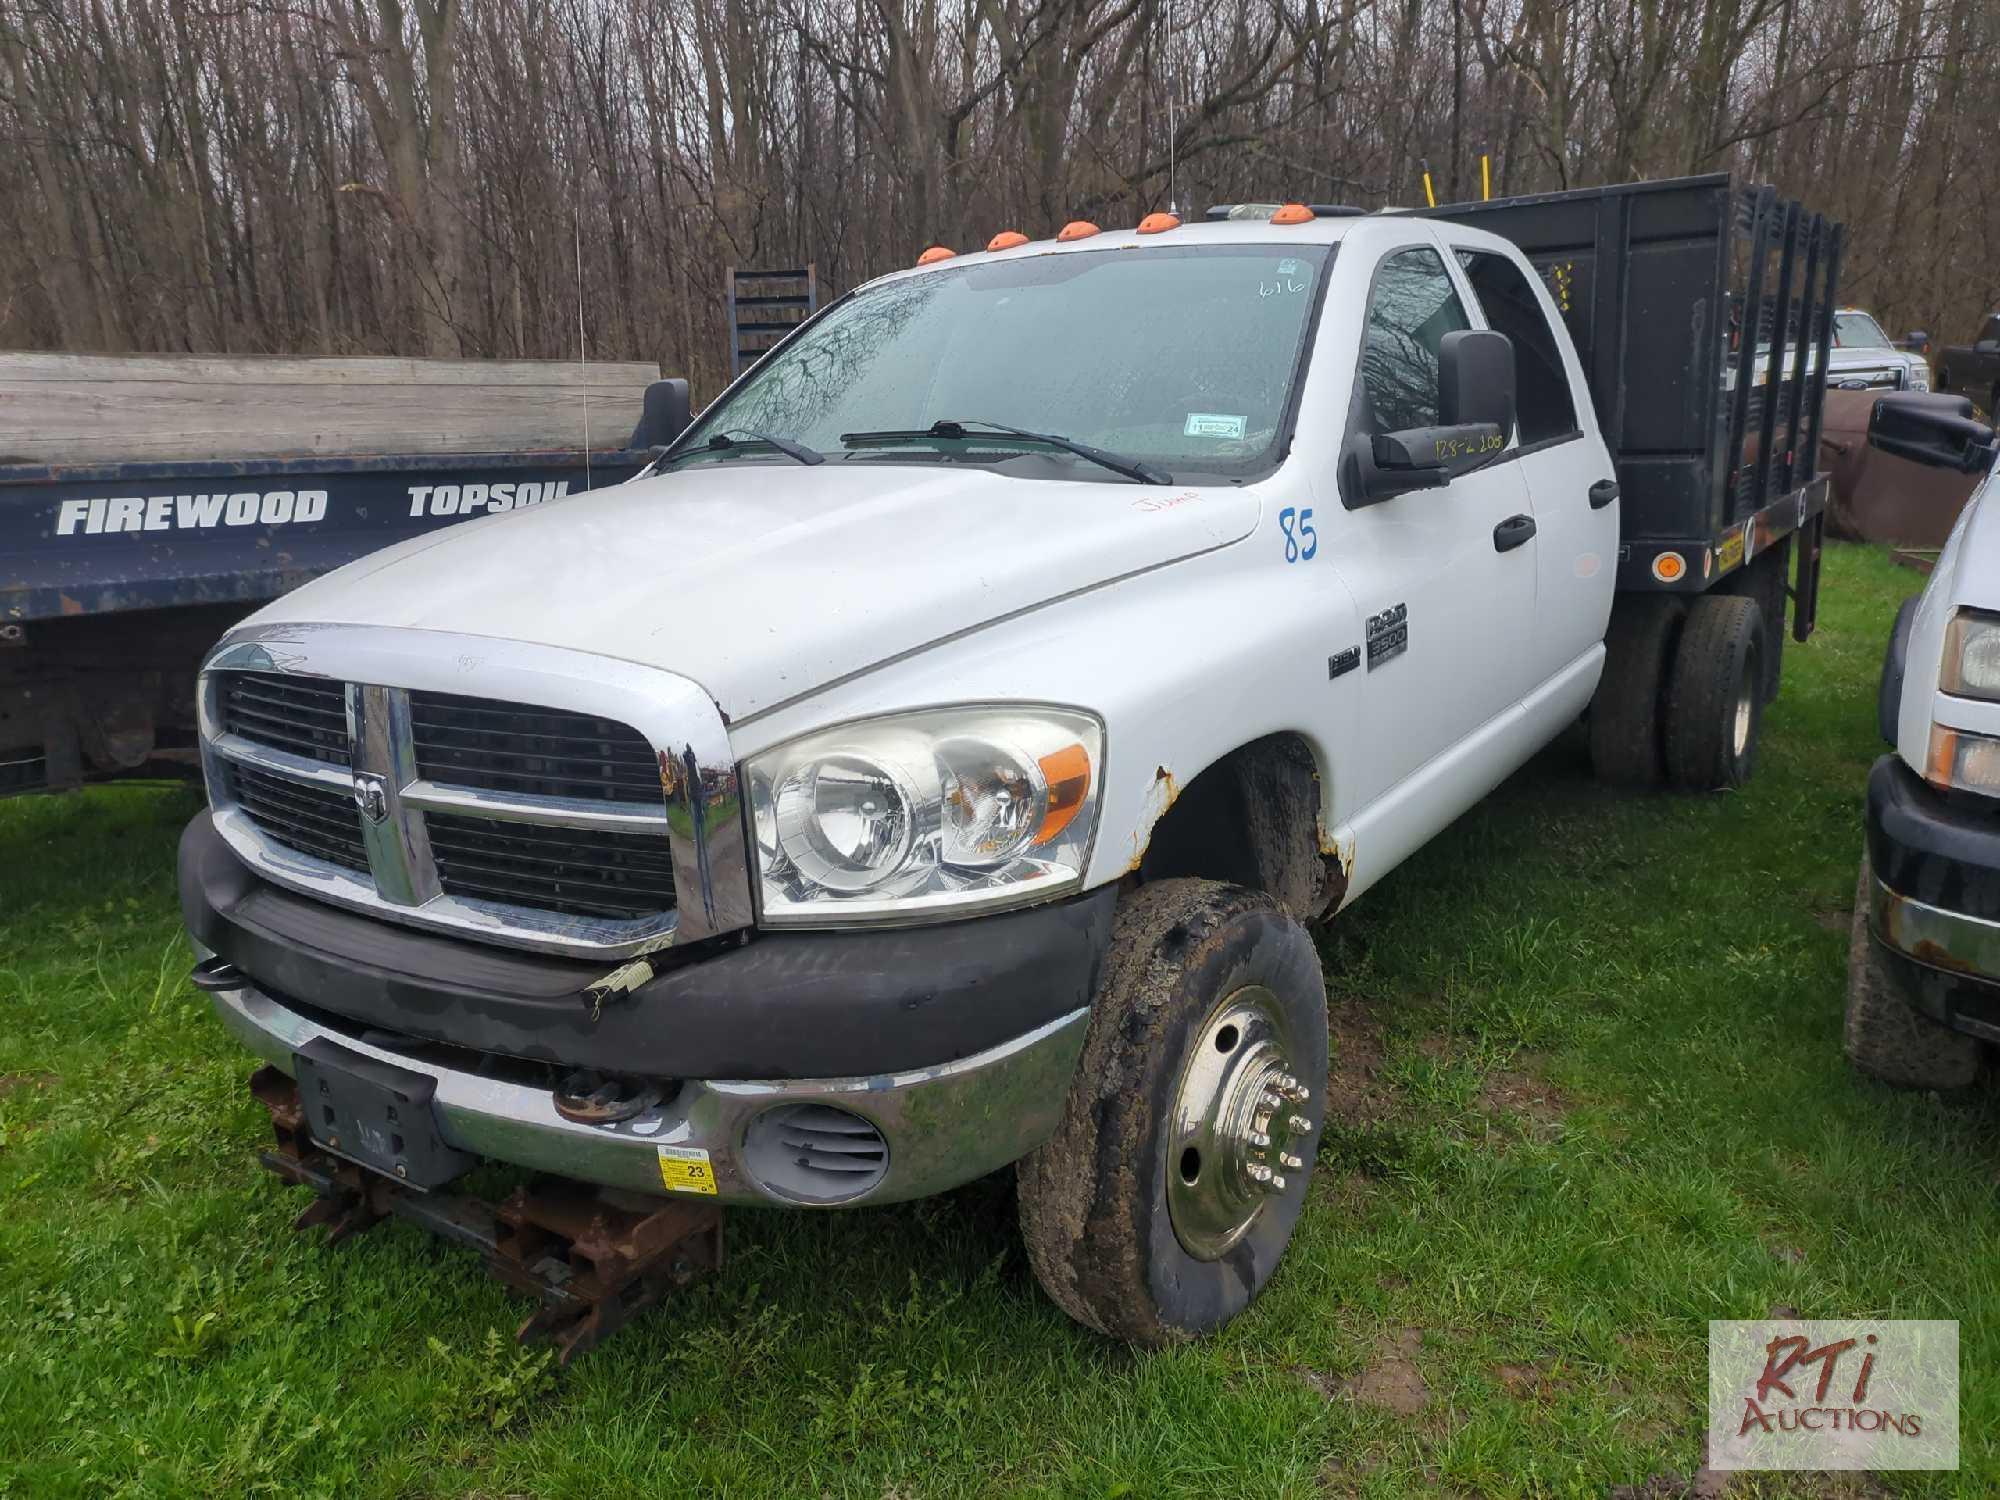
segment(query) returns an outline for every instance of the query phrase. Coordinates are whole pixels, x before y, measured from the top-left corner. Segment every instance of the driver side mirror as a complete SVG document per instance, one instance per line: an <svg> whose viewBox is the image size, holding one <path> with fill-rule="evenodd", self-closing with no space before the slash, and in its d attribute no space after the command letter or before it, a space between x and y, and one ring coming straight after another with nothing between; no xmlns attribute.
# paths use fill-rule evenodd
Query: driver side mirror
<svg viewBox="0 0 2000 1500"><path fill-rule="evenodd" d="M642 412L628 445L633 450L660 448L671 444L688 426L692 420L690 386L686 379L661 379L649 384L644 394Z"/></svg>
<svg viewBox="0 0 2000 1500"><path fill-rule="evenodd" d="M1884 396L1873 403L1868 430L1870 446L1926 466L1951 469L1968 474L1982 473L1994 462L1996 431L1973 418L1974 404L1966 397L1912 393Z"/></svg>
<svg viewBox="0 0 2000 1500"><path fill-rule="evenodd" d="M1462 330L1444 335L1439 346L1438 425L1354 437L1343 459L1342 492L1348 508L1377 503L1414 490L1444 487L1454 478L1487 465L1504 450L1514 427L1516 400L1515 352L1508 337L1487 330Z"/></svg>
<svg viewBox="0 0 2000 1500"><path fill-rule="evenodd" d="M1911 351L1921 354L1926 352L1931 338L1926 330L1915 329L1908 332L1904 345Z"/></svg>

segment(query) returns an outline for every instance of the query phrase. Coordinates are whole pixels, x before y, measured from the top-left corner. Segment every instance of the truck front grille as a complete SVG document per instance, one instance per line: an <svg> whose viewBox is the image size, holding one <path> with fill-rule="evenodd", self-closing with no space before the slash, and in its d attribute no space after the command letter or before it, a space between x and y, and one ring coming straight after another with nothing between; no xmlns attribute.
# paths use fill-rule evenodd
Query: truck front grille
<svg viewBox="0 0 2000 1500"><path fill-rule="evenodd" d="M204 689L218 825L238 843L284 855L266 868L332 900L363 904L387 917L530 947L640 950L676 928L675 868L660 761L648 739L626 723L590 714L521 703L254 670L211 669ZM355 874L373 889L373 899L355 893Z"/></svg>
<svg viewBox="0 0 2000 1500"><path fill-rule="evenodd" d="M624 724L587 715L460 695L414 692L409 697L418 773L426 779L506 793L657 804L663 795L656 755L644 737Z"/></svg>
<svg viewBox="0 0 2000 1500"><path fill-rule="evenodd" d="M674 889L670 849L662 837L547 827L502 820L434 813L425 820L441 887L447 894L536 907L579 915L633 920L673 907Z"/></svg>
<svg viewBox="0 0 2000 1500"><path fill-rule="evenodd" d="M226 673L221 682L219 709L222 729L247 739L312 759L345 766L350 763L345 684L327 679L248 671Z"/></svg>
<svg viewBox="0 0 2000 1500"><path fill-rule="evenodd" d="M355 871L368 872L369 865L352 796L316 783L298 780L239 763L230 765L228 776L236 801L264 835L289 850Z"/></svg>

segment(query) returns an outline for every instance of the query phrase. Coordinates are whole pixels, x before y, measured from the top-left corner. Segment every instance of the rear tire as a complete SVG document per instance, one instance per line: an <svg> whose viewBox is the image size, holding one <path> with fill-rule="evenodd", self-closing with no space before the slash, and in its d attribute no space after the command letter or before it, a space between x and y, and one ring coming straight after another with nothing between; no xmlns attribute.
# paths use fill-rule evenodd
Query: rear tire
<svg viewBox="0 0 2000 1500"><path fill-rule="evenodd" d="M1844 1037L1845 1052L1854 1068L1884 1083L1903 1088L1950 1091L1968 1087L1977 1079L1982 1049L1977 1040L1952 1030L1916 1010L1900 993L1885 950L1871 931L1868 918L1872 894L1871 865L1863 853L1851 927Z"/></svg>
<svg viewBox="0 0 2000 1500"><path fill-rule="evenodd" d="M1588 716L1589 752L1596 777L1607 784L1633 789L1656 788L1663 780L1662 714L1665 677L1685 612L1681 599L1667 594L1642 594L1622 598L1616 603L1606 638L1606 661Z"/></svg>
<svg viewBox="0 0 2000 1500"><path fill-rule="evenodd" d="M1321 962L1307 932L1266 894L1199 878L1154 882L1121 899L1085 1045L1056 1134L1017 1167L1020 1223L1031 1264L1044 1291L1071 1317L1099 1332L1140 1346L1160 1346L1209 1332L1240 1313L1271 1278L1300 1214L1316 1152L1327 1081L1328 1025Z"/></svg>
<svg viewBox="0 0 2000 1500"><path fill-rule="evenodd" d="M1754 770L1764 702L1766 640L1762 610L1756 600L1739 595L1707 594L1694 601L1676 648L1666 696L1665 752L1668 775L1676 786L1690 790L1732 789L1746 784Z"/></svg>
<svg viewBox="0 0 2000 1500"><path fill-rule="evenodd" d="M1787 624L1787 589L1789 577L1792 539L1787 537L1719 585L1718 592L1755 598L1764 614L1766 647L1765 703L1774 702L1780 690Z"/></svg>

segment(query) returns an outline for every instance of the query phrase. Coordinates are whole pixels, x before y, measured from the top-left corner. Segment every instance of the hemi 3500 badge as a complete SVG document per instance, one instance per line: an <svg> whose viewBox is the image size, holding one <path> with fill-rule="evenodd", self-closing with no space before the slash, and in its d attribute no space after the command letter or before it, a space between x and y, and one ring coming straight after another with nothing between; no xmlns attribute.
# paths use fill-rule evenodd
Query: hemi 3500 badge
<svg viewBox="0 0 2000 1500"><path fill-rule="evenodd" d="M1407 603L1398 603L1368 618L1364 630L1368 670L1372 670L1384 662L1404 652L1408 645Z"/></svg>

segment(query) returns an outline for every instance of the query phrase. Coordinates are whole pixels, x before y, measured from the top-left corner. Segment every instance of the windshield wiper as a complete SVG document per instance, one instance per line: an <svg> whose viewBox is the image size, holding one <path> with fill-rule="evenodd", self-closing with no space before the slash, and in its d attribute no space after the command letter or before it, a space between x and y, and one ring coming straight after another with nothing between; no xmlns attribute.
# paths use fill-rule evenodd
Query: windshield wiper
<svg viewBox="0 0 2000 1500"><path fill-rule="evenodd" d="M705 443L665 455L655 462L654 469L662 468L694 453L724 451L734 448L767 447L801 464L816 465L825 462L825 454L801 444L755 429L733 428L718 431L710 436Z"/></svg>
<svg viewBox="0 0 2000 1500"><path fill-rule="evenodd" d="M1155 466L1055 434L1034 432L983 419L941 419L922 430L886 430L842 434L841 441L846 448L937 440L962 440L974 436L966 428L975 427L1002 433L1019 441L1054 447L1142 483L1158 485L1172 484L1172 477Z"/></svg>

